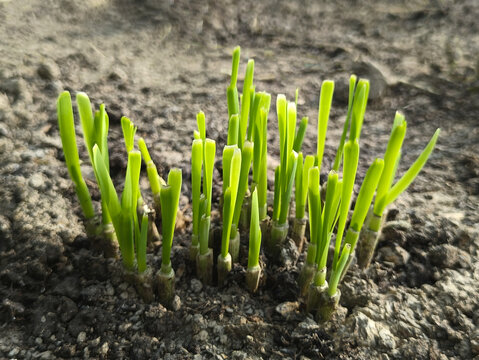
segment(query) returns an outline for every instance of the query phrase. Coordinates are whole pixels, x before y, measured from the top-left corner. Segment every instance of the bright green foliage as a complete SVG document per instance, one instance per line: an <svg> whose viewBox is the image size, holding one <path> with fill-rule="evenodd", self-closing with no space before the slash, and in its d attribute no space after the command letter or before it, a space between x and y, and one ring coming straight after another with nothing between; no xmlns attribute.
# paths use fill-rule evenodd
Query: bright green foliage
<svg viewBox="0 0 479 360"><path fill-rule="evenodd" d="M252 87L253 83L254 65L254 60L250 59L248 62L243 86L243 92L241 100L240 122L239 127L239 134L238 145L241 150L245 140L248 122L248 118L250 111L251 99L251 95Z"/></svg>
<svg viewBox="0 0 479 360"><path fill-rule="evenodd" d="M146 270L147 266L146 259L147 241L148 233L148 214L144 213L142 215L141 221L140 236L137 242L137 257L138 273L142 273Z"/></svg>
<svg viewBox="0 0 479 360"><path fill-rule="evenodd" d="M352 110L352 118L350 134L349 139L353 141L359 139L364 119L369 92L369 81L364 79L359 79L355 92Z"/></svg>
<svg viewBox="0 0 479 360"><path fill-rule="evenodd" d="M249 171L250 171L253 154L253 143L246 141L241 152L241 168L238 188L237 197L234 208L233 223L236 227L237 230L238 228L240 218L241 210L248 186Z"/></svg>
<svg viewBox="0 0 479 360"><path fill-rule="evenodd" d="M134 137L136 133L137 129L137 128L129 118L123 116L121 119L121 123L125 144L127 153L129 153L134 147Z"/></svg>
<svg viewBox="0 0 479 360"><path fill-rule="evenodd" d="M405 174L397 182L391 189L388 194L386 202L386 206L395 201L398 196L409 186L418 174L427 161L434 148L441 130L437 129L435 133L426 147L418 158L411 166Z"/></svg>
<svg viewBox="0 0 479 360"><path fill-rule="evenodd" d="M326 196L322 216L322 220L321 233L319 233L318 249L316 258L316 262L318 265L318 269L325 268L331 236L334 228L342 187L342 182L340 181L337 172L331 171L328 176Z"/></svg>
<svg viewBox="0 0 479 360"><path fill-rule="evenodd" d="M351 252L351 244L346 244L343 249L341 256L338 261L337 267L332 269L328 286L328 293L330 297L336 294L338 284L340 280L342 272L344 270Z"/></svg>
<svg viewBox="0 0 479 360"><path fill-rule="evenodd" d="M206 204L205 213L206 217L209 217L211 213L212 189L212 180L214 165L216 150L216 144L214 140L210 139L206 139L204 146L204 169L203 188L206 199Z"/></svg>
<svg viewBox="0 0 479 360"><path fill-rule="evenodd" d="M298 157L298 163L296 172L295 187L295 194L296 216L297 219L303 219L305 214L305 208L308 191L309 170L313 167L314 163L314 156L310 155L306 156L303 165L303 154L299 152Z"/></svg>
<svg viewBox="0 0 479 360"><path fill-rule="evenodd" d="M125 267L131 270L134 268L135 251L135 238L139 241L141 237L136 211L139 188L139 180L141 164L141 154L138 150L133 150L128 153L128 162L124 188L120 202L98 146L96 144L93 148L94 165L98 180L101 193L112 219L113 225L119 241L120 249Z"/></svg>
<svg viewBox="0 0 479 360"><path fill-rule="evenodd" d="M359 155L359 145L357 140L353 141L349 140L346 144L344 148L343 184L342 189L340 209L339 213L338 228L336 237L334 257L333 264L336 264L339 259L339 251L350 207L350 203L353 191L357 170Z"/></svg>
<svg viewBox="0 0 479 360"><path fill-rule="evenodd" d="M419 173L427 161L435 146L441 129L437 129L435 133L424 150L403 176L392 186L400 158L402 145L406 132L407 124L402 114L396 113L391 134L386 151L384 161L384 170L380 179L374 207L374 214L381 217L386 207L394 201L412 182Z"/></svg>
<svg viewBox="0 0 479 360"><path fill-rule="evenodd" d="M141 152L143 160L147 168L147 173L150 185L153 195L156 195L160 193L160 189L161 185L166 185L165 181L159 176L158 171L156 166L152 160L145 142L143 138L138 139L138 146Z"/></svg>
<svg viewBox="0 0 479 360"><path fill-rule="evenodd" d="M280 211L278 222L280 224L285 224L289 213L289 206L291 198L292 190L295 177L298 160L298 156L295 151L291 151L289 158L288 165L288 172L286 173L284 178L286 186L282 193L280 197L281 202Z"/></svg>
<svg viewBox="0 0 479 360"><path fill-rule="evenodd" d="M259 265L259 256L260 252L261 240L262 235L261 230L259 223L259 219L258 198L257 189L255 189L252 194L251 211L250 231L249 238L248 266L248 268L253 268Z"/></svg>
<svg viewBox="0 0 479 360"><path fill-rule="evenodd" d="M277 109L278 125L280 137L280 165L277 170L279 175L275 176L275 192L273 216L273 220L278 221L279 224L284 224L287 219L292 189L296 173L298 158L298 154L293 150L293 146L295 137L296 123L296 106L292 102L288 104L284 95L278 95L277 100Z"/></svg>
<svg viewBox="0 0 479 360"><path fill-rule="evenodd" d="M229 248L229 242L231 234L231 226L233 219L233 215L237 199L238 187L240 180L240 176L242 160L241 155L241 150L234 146L232 155L229 147L225 147L224 154L223 168L224 182L226 181L226 188L224 192L223 211L223 223L222 242L221 253L224 259L227 256ZM224 159L226 155L227 159Z"/></svg>
<svg viewBox="0 0 479 360"><path fill-rule="evenodd" d="M90 101L88 97L85 93L81 92L76 95L78 110L83 131L85 144L88 152L91 164L93 164L93 146L97 144L102 154L104 162L108 171L109 171L109 158L108 143L107 139L109 127L109 120L104 104L100 104L100 110L95 112L95 117L92 116L92 109ZM103 199L102 200L102 216L103 224L111 224L111 219L108 210Z"/></svg>
<svg viewBox="0 0 479 360"><path fill-rule="evenodd" d="M253 133L254 144L253 165L253 181L254 185L258 190L258 199L260 219L261 221L267 216L266 212L267 190L267 121L270 107L271 95L263 92L260 92L255 94L255 101L259 98L259 108L255 116L255 121L254 125L255 129Z"/></svg>
<svg viewBox="0 0 479 360"><path fill-rule="evenodd" d="M239 123L239 118L238 114L235 114L230 117L228 129L227 145L237 145L238 143Z"/></svg>
<svg viewBox="0 0 479 360"><path fill-rule="evenodd" d="M162 218L162 233L163 237L162 246L162 265L168 266L171 262L170 257L175 226L182 183L182 173L180 169L174 168L169 172L167 185L161 187L160 195Z"/></svg>
<svg viewBox="0 0 479 360"><path fill-rule="evenodd" d="M339 171L340 164L342 159L342 155L344 146L348 132L352 115L352 109L357 78L356 75L351 75L349 83L349 89L348 108L345 123L343 127L343 131L341 137L339 146L336 155L332 170Z"/></svg>
<svg viewBox="0 0 479 360"><path fill-rule="evenodd" d="M227 89L228 116L228 119L231 119L232 115L239 115L239 108L238 91L236 86L237 82L238 71L240 58L240 48L238 45L233 52L232 66L231 81L229 86ZM228 143L229 146L233 144Z"/></svg>
<svg viewBox="0 0 479 360"><path fill-rule="evenodd" d="M319 180L320 180L319 168L317 166L310 168L308 176L308 207L310 230L310 242L313 246L308 247L307 263L312 265L315 261L319 235L322 231L321 207L320 188Z"/></svg>
<svg viewBox="0 0 479 360"><path fill-rule="evenodd" d="M61 139L66 163L69 174L75 186L75 190L85 217L87 219L93 218L95 214L88 189L84 180L81 174L80 165L77 147L71 98L69 92L66 91L61 93L57 102L57 112Z"/></svg>
<svg viewBox="0 0 479 360"><path fill-rule="evenodd" d="M201 179L203 163L203 141L200 139L194 139L192 146L192 190L193 218L193 234L199 237L199 229L201 214L200 209L201 183ZM196 245L196 243L192 245Z"/></svg>
<svg viewBox="0 0 479 360"><path fill-rule="evenodd" d="M204 142L206 138L206 124L205 115L201 110L197 115L197 125L199 134L199 138L201 138Z"/></svg>
<svg viewBox="0 0 479 360"><path fill-rule="evenodd" d="M383 159L377 158L371 165L368 170L364 179L357 198L350 224L350 228L359 233L366 217L380 178L383 171L384 165ZM351 244L353 252L355 248L355 244Z"/></svg>
<svg viewBox="0 0 479 360"><path fill-rule="evenodd" d="M303 142L307 127L308 123L308 117L303 117L301 121L300 122L298 130L296 134L295 140L293 146L293 150L297 152L300 152L302 147Z"/></svg>
<svg viewBox="0 0 479 360"><path fill-rule="evenodd" d="M334 89L334 81L326 80L322 82L319 105L318 120L317 150L317 164L320 171L324 152L325 142L329 117Z"/></svg>

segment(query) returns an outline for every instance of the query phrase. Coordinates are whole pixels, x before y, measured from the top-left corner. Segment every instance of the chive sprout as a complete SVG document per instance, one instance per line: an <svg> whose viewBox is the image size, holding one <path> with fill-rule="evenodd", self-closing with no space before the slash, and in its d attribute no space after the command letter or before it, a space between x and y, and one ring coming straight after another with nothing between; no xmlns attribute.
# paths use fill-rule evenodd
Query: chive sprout
<svg viewBox="0 0 479 360"><path fill-rule="evenodd" d="M160 193L160 197L162 213L162 236L163 234L161 267L157 275L159 301L168 306L171 302L174 296L175 273L171 265L171 251L180 194L182 183L182 173L180 169L175 168L169 171L167 184L161 186Z"/></svg>
<svg viewBox="0 0 479 360"><path fill-rule="evenodd" d="M324 152L325 142L332 100L334 89L334 82L330 80L325 80L322 84L321 89L319 105L318 117L317 152L317 164L320 171Z"/></svg>
<svg viewBox="0 0 479 360"><path fill-rule="evenodd" d="M440 133L440 129L437 129L429 142L417 159L400 179L392 186L400 159L402 144L405 136L407 125L404 116L397 111L393 124L384 159L384 170L379 181L377 193L371 213L368 219L367 229L364 229L361 233L360 247L358 263L361 268L366 268L370 265L380 234L386 207L396 200L399 195L406 190L419 173L426 163L434 148Z"/></svg>
<svg viewBox="0 0 479 360"><path fill-rule="evenodd" d="M298 161L298 155L293 149L293 145L295 136L296 120L296 108L295 103L291 102L288 104L285 95L278 95L277 100L277 110L278 124L280 136L280 164L275 171L274 197L273 218L273 223L270 236L266 243L269 251L274 257L278 256L281 247L287 236L289 226L287 220L293 184L295 178Z"/></svg>
<svg viewBox="0 0 479 360"><path fill-rule="evenodd" d="M306 156L303 163L303 155L300 151L298 155L298 162L295 181L295 216L293 224L292 237L298 248L299 252L301 252L303 246L307 220L305 217L305 207L308 191L308 178L309 170L314 166L314 156L310 155Z"/></svg>
<svg viewBox="0 0 479 360"><path fill-rule="evenodd" d="M139 181L141 162L141 154L138 150L133 150L128 153L128 161L124 189L121 198L121 204L118 198L115 188L108 172L98 145L94 145L93 149L94 163L95 171L98 177L100 190L104 199L112 220L117 236L124 265L130 271L134 269L135 253L135 236L139 235L137 214L136 210L139 187Z"/></svg>
<svg viewBox="0 0 479 360"><path fill-rule="evenodd" d="M95 213L88 188L81 174L80 165L77 147L73 113L70 93L65 91L59 95L57 102L57 111L60 133L65 159L70 177L73 181L75 190L83 213L86 221L85 226L88 234L91 236L96 234L96 229L94 222Z"/></svg>
<svg viewBox="0 0 479 360"><path fill-rule="evenodd" d="M192 160L191 158L192 166L192 195L193 217L193 225L192 242L190 248L190 259L195 261L199 250L199 237L201 213L200 205L201 189L201 178L203 163L203 141L200 139L194 139L192 146Z"/></svg>
<svg viewBox="0 0 479 360"><path fill-rule="evenodd" d="M255 188L252 194L251 209L251 216L249 238L249 243L248 262L246 274L246 284L249 291L253 293L257 291L261 274L261 268L259 264L259 258L262 234L259 223L258 193L259 192Z"/></svg>
<svg viewBox="0 0 479 360"><path fill-rule="evenodd" d="M231 232L231 227L233 220L234 211L236 204L242 164L241 150L235 145L230 146L225 146L223 153L223 188L224 192L223 209L223 226L221 252L218 257L218 282L220 286L224 284L226 277L231 270L232 266L232 258L229 252L229 247Z"/></svg>
<svg viewBox="0 0 479 360"><path fill-rule="evenodd" d="M246 141L241 152L241 166L240 170L237 197L234 206L231 231L231 238L229 247L233 262L238 262L240 243L240 235L238 230L241 212L243 208L243 204L248 188L248 181L253 155L254 146L250 141Z"/></svg>
<svg viewBox="0 0 479 360"><path fill-rule="evenodd" d="M216 149L216 144L214 140L208 139L205 137L203 144L203 161L204 165L203 178L203 193L200 197L199 214L200 221L199 240L199 251L196 259L197 267L197 275L201 281L205 284L211 285L213 280L213 250L208 247L211 219L212 180ZM201 132L201 126L200 131L201 136L206 136L205 131Z"/></svg>

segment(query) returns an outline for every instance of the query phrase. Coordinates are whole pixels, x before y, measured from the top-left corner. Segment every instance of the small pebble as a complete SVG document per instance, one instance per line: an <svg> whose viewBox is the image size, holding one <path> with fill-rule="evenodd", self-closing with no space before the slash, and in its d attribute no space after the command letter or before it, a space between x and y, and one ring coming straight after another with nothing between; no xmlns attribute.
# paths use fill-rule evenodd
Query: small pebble
<svg viewBox="0 0 479 360"><path fill-rule="evenodd" d="M86 339L86 333L83 331L79 333L77 337L77 343L79 344L83 343Z"/></svg>

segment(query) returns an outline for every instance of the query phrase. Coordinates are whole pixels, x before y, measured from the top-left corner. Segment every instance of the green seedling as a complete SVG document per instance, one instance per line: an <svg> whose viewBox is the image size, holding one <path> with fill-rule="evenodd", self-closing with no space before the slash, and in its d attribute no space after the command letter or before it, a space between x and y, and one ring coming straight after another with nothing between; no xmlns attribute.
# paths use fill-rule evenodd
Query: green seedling
<svg viewBox="0 0 479 360"><path fill-rule="evenodd" d="M326 80L322 82L319 105L318 118L317 148L317 165L320 171L324 152L325 143L330 111L331 107L334 89L334 81Z"/></svg>
<svg viewBox="0 0 479 360"><path fill-rule="evenodd" d="M71 97L68 91L61 93L57 101L57 111L60 133L65 159L70 177L74 184L75 191L79 200L82 211L85 218L85 227L88 235L93 237L97 233L95 221L95 213L88 188L82 176L80 168L80 163L77 148Z"/></svg>
<svg viewBox="0 0 479 360"><path fill-rule="evenodd" d="M296 107L294 102L287 104L285 95L278 95L277 102L277 108L278 124L280 136L280 164L275 171L275 179L273 217L273 221L270 238L266 242L268 250L273 257L277 257L282 245L286 239L289 226L287 220L289 213L289 208L291 197L292 189L295 177L298 160L298 154L293 150L293 146L295 137L296 119Z"/></svg>
<svg viewBox="0 0 479 360"><path fill-rule="evenodd" d="M85 93L80 92L76 96L77 104L84 137L85 144L89 155L90 161L93 168L93 146L97 144L103 156L103 160L106 165L107 170L109 171L109 158L108 143L107 139L109 126L109 119L104 104L100 105L100 108L93 117L90 100ZM103 244L104 253L108 257L115 257L117 252L116 241L117 241L111 218L103 198L101 202L102 208L102 220L103 234L107 242Z"/></svg>
<svg viewBox="0 0 479 360"><path fill-rule="evenodd" d="M309 170L314 166L314 156L310 155L306 156L303 163L303 153L298 153L298 162L295 181L295 216L293 223L292 237L295 242L299 252L301 252L303 246L307 220L305 217L305 208L308 191Z"/></svg>
<svg viewBox="0 0 479 360"><path fill-rule="evenodd" d="M259 223L258 193L256 188L252 194L250 228L249 239L249 243L248 264L246 274L246 286L251 293L255 293L257 291L261 275L261 268L259 264L259 258L262 234Z"/></svg>
<svg viewBox="0 0 479 360"><path fill-rule="evenodd" d="M310 242L308 246L306 260L300 274L298 282L300 290L300 295L303 296L307 295L311 283L317 267L315 262L318 245L318 235L321 231L322 222L317 220L321 218L320 180L319 169L318 166L310 168L308 176L308 209L310 229Z"/></svg>
<svg viewBox="0 0 479 360"><path fill-rule="evenodd" d="M300 122L296 135L293 146L293 150L299 153L301 150L308 123L308 117L303 117Z"/></svg>
<svg viewBox="0 0 479 360"><path fill-rule="evenodd" d="M254 64L254 60L250 59L248 62L243 86L243 93L241 99L241 106L239 126L239 130L238 147L242 150L246 135L247 128L248 122L248 118L250 113L251 99L251 92L255 90L252 88L253 84Z"/></svg>
<svg viewBox="0 0 479 360"><path fill-rule="evenodd" d="M237 199L238 189L240 179L240 175L242 163L241 150L235 145L230 146L225 146L223 153L223 192L224 197L223 206L223 226L221 252L218 257L218 282L219 286L224 285L226 278L232 267L232 258L229 252L230 244L231 228L233 220L234 211Z"/></svg>
<svg viewBox="0 0 479 360"><path fill-rule="evenodd" d="M98 178L100 190L112 219L113 224L117 235L124 266L128 270L132 271L135 266L135 239L139 240L141 235L137 215L137 203L139 187L139 181L141 162L141 154L138 150L133 150L128 153L128 162L124 188L121 198L121 203L118 197L116 191L105 164L99 147L96 144L93 148L94 164L96 174Z"/></svg>
<svg viewBox="0 0 479 360"><path fill-rule="evenodd" d="M317 301L316 305L318 320L321 322L328 321L334 313L338 305L341 294L337 287L339 282L347 271L363 224L382 172L384 163L382 159L376 159L368 170L360 190L352 217L350 226L347 232L340 256L334 259L330 273L329 282L321 287L312 287L313 301ZM345 158L344 162L345 164L349 161ZM349 150L345 149L345 155Z"/></svg>
<svg viewBox="0 0 479 360"><path fill-rule="evenodd" d="M378 240L383 222L384 215L386 207L396 200L399 195L406 190L419 173L426 163L434 148L441 130L437 129L435 133L421 154L402 177L392 186L400 158L402 145L406 132L407 124L403 115L399 113L396 113L390 138L387 147L384 159L384 170L379 181L377 193L371 213L367 220L367 228L362 231L360 237L360 247L358 263L361 268L366 268L370 265Z"/></svg>
<svg viewBox="0 0 479 360"><path fill-rule="evenodd" d="M236 199L234 203L233 214L230 232L230 238L229 249L233 262L238 262L240 246L240 239L239 226L240 218L243 208L243 202L247 194L249 173L253 156L253 143L246 141L241 152L241 163L238 187Z"/></svg>
<svg viewBox="0 0 479 360"><path fill-rule="evenodd" d="M161 186L160 195L162 214L162 237L163 235L161 268L157 274L158 292L160 300L165 306L169 306L174 296L175 273L171 265L171 251L174 232L182 183L182 174L181 170L176 168L169 171L167 184Z"/></svg>
<svg viewBox="0 0 479 360"><path fill-rule="evenodd" d="M253 172L253 183L252 187L258 189L258 197L259 217L261 222L267 219L267 121L270 107L271 95L266 93L257 93L255 98L259 98L260 103L258 112L256 112L254 137Z"/></svg>
<svg viewBox="0 0 479 360"><path fill-rule="evenodd" d="M230 84L227 89L228 118L229 120L234 115L239 115L239 105L237 85L237 81L239 65L240 57L240 46L236 46L233 52L232 67L231 80ZM229 146L233 144L228 143Z"/></svg>
<svg viewBox="0 0 479 360"><path fill-rule="evenodd" d="M192 166L192 195L193 217L193 225L192 242L190 248L190 259L195 261L199 250L199 237L200 229L201 211L200 207L201 187L201 180L203 164L203 141L200 139L194 139L192 146L192 160L191 158Z"/></svg>
<svg viewBox="0 0 479 360"><path fill-rule="evenodd" d="M203 189L204 193L200 197L200 223L199 242L200 246L196 261L197 267L197 275L204 284L211 285L213 277L213 250L208 247L211 219L212 178L216 151L216 144L214 140L204 138L203 147L203 161L204 165L203 180Z"/></svg>

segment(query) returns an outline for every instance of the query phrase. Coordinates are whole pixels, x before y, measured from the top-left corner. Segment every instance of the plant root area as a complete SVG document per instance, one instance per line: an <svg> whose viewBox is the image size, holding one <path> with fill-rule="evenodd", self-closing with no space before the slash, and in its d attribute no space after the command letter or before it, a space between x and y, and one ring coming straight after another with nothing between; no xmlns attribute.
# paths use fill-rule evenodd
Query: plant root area
<svg viewBox="0 0 479 360"><path fill-rule="evenodd" d="M0 337L0 358L35 359L341 359L470 359L479 356L479 100L479 4L476 0L412 1L256 1L54 0L10 1L0 1ZM247 58L255 58L255 90L271 92L273 100L269 120L269 187L271 191L279 156L275 98L281 92L291 100L299 86L298 116L310 116L303 149L305 154L315 154L319 92L322 79L334 79L336 85L321 176L330 170L346 115L348 78L351 73L371 79L370 98L363 127L357 185L374 159L384 154L396 109L405 113L408 129L398 174L402 175L417 157L437 127L443 128L435 151L414 183L388 210L385 226L371 267L363 272L354 265L340 286L341 307L332 321L320 326L306 313L304 300L298 298L297 278L304 260L304 253L280 266L272 265L262 254L262 263L268 265L257 294L252 295L244 289L247 237L243 236L240 264L235 266L224 288L204 286L195 278L195 266L188 261L191 226L191 191L190 150L198 110L206 113L208 137L217 141L214 205L217 212L221 188L220 156L227 137L226 89L231 69L231 54L234 46L241 45L240 92ZM183 169L183 187L180 204L184 219L175 234L171 260L177 276L175 300L170 310L155 301L147 305L121 276L121 261L105 258L85 235L79 206L65 165L57 123L56 98L62 90L87 92L96 107L103 102L110 116L111 173L116 185L121 189L127 162L119 119L125 114L138 126L138 135L143 136L163 177L172 166ZM84 175L97 205L99 194L81 137L77 137ZM159 268L161 246L158 242L149 248L148 263L155 271ZM152 199L145 170L140 184L144 198L151 204Z"/></svg>

